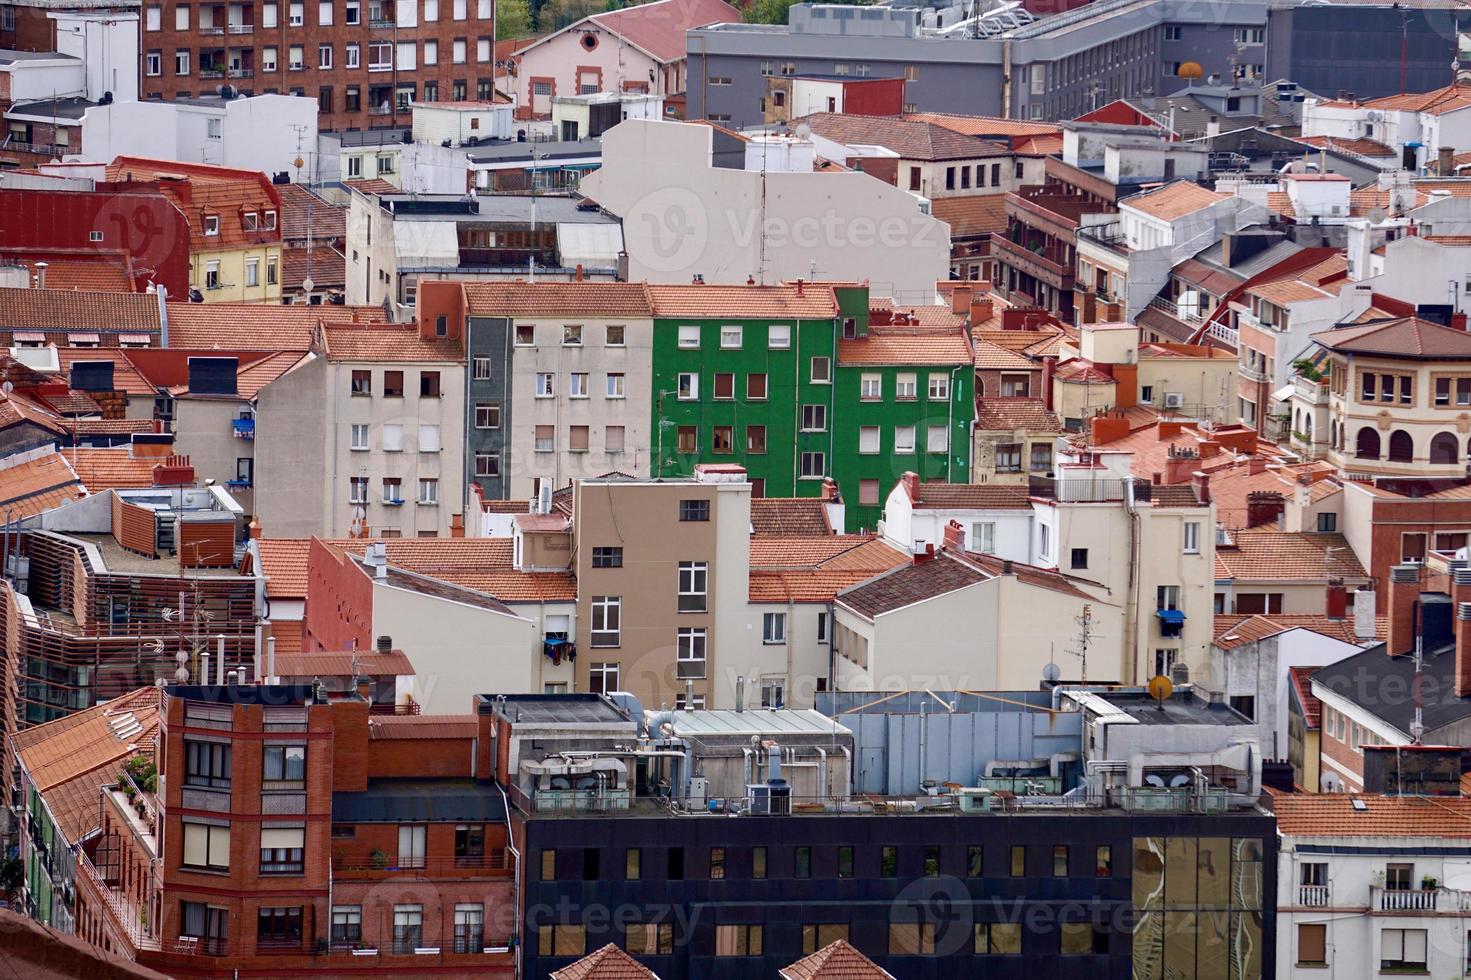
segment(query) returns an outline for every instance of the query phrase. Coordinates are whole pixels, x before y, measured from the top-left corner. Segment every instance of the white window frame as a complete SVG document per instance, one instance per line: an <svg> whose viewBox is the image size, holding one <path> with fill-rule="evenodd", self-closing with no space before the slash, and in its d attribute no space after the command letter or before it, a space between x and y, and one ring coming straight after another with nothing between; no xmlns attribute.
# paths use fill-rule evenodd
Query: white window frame
<svg viewBox="0 0 1471 980"><path fill-rule="evenodd" d="M791 344L791 326L786 324L773 324L768 327L768 349L790 350Z"/></svg>
<svg viewBox="0 0 1471 980"><path fill-rule="evenodd" d="M418 480L419 488L417 503L424 505L437 505L439 501L438 494L438 486L439 482L437 478L422 478Z"/></svg>
<svg viewBox="0 0 1471 980"><path fill-rule="evenodd" d="M743 345L743 328L739 325L721 325L720 330L720 348L725 349L740 349Z"/></svg>
<svg viewBox="0 0 1471 980"><path fill-rule="evenodd" d="M368 451L370 447L370 425L355 423L350 425L350 451Z"/></svg>
<svg viewBox="0 0 1471 980"><path fill-rule="evenodd" d="M595 648L616 648L621 646L621 596L593 596L590 605L590 645ZM609 629L610 615L613 626ZM613 642L606 642L610 636Z"/></svg>
<svg viewBox="0 0 1471 980"><path fill-rule="evenodd" d="M787 626L787 617L785 612L768 612L763 614L763 644L770 645L782 645L786 644Z"/></svg>
<svg viewBox="0 0 1471 980"><path fill-rule="evenodd" d="M612 399L625 399L625 386L626 378L623 373L611 372L605 376L605 398Z"/></svg>
<svg viewBox="0 0 1471 980"><path fill-rule="evenodd" d="M680 325L677 329L677 345L679 349L698 349L700 345L700 327L696 325Z"/></svg>
<svg viewBox="0 0 1471 980"><path fill-rule="evenodd" d="M704 627L678 627L676 637L676 678L681 681L686 680L697 680L706 678L708 662L708 629Z"/></svg>
<svg viewBox="0 0 1471 980"><path fill-rule="evenodd" d="M535 383L535 398L542 399L555 398L555 391L554 374L550 372L537 372Z"/></svg>

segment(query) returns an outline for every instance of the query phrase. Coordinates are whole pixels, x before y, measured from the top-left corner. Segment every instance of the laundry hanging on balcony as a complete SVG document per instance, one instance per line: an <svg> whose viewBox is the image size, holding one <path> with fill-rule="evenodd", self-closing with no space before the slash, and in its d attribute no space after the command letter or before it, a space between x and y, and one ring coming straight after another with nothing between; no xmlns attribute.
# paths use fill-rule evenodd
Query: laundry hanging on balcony
<svg viewBox="0 0 1471 980"><path fill-rule="evenodd" d="M544 652L554 665L560 665L564 658L570 662L575 660L576 656L575 646L570 640L559 637L549 637L544 640Z"/></svg>

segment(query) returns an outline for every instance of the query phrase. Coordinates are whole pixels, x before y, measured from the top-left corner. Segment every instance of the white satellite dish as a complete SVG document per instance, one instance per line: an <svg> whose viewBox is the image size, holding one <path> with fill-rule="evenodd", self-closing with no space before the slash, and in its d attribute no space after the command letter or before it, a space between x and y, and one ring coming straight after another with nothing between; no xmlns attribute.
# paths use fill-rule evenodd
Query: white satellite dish
<svg viewBox="0 0 1471 980"><path fill-rule="evenodd" d="M1043 677L1046 682L1055 683L1060 679L1061 673L1059 666L1055 662L1050 662L1043 667Z"/></svg>
<svg viewBox="0 0 1471 980"><path fill-rule="evenodd" d="M811 136L811 128L809 124L805 123L800 123L795 129L796 138L805 140Z"/></svg>
<svg viewBox="0 0 1471 980"><path fill-rule="evenodd" d="M301 288L304 293L311 293L315 286L315 283L313 279L309 277L305 277L301 283Z"/></svg>

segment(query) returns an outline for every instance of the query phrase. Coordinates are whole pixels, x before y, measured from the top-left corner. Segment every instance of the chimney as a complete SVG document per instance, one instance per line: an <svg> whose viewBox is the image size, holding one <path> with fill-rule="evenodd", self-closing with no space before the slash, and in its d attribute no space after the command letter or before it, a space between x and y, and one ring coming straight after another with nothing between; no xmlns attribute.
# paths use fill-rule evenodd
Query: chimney
<svg viewBox="0 0 1471 980"><path fill-rule="evenodd" d="M1438 151L1437 171L1440 176L1445 177L1454 176L1454 162L1455 148L1450 146L1439 146Z"/></svg>
<svg viewBox="0 0 1471 980"><path fill-rule="evenodd" d="M744 700L745 678L741 676L736 677L735 710L738 713L742 713L744 709Z"/></svg>
<svg viewBox="0 0 1471 980"><path fill-rule="evenodd" d="M924 564L934 559L935 551L935 547L931 542L924 545L922 550L915 551L913 555L913 565L919 565Z"/></svg>
<svg viewBox="0 0 1471 980"><path fill-rule="evenodd" d="M952 312L957 315L965 315L970 306L973 290L969 283L955 285L950 294Z"/></svg>
<svg viewBox="0 0 1471 980"><path fill-rule="evenodd" d="M917 504L920 500L920 486L919 479L916 473L912 472L906 472L901 475L901 483L904 488L911 502Z"/></svg>
<svg viewBox="0 0 1471 980"><path fill-rule="evenodd" d="M1044 405L1049 412L1055 410L1055 374L1057 357L1043 357L1042 361L1043 379L1043 393Z"/></svg>
<svg viewBox="0 0 1471 980"><path fill-rule="evenodd" d="M1326 593L1326 604L1325 609L1327 618L1331 620L1346 620L1347 608L1347 590L1342 580L1334 578L1329 580Z"/></svg>
<svg viewBox="0 0 1471 980"><path fill-rule="evenodd" d="M1273 491L1252 491L1247 494L1246 506L1247 512L1247 528L1253 528L1273 524L1285 510L1285 499L1281 493Z"/></svg>
<svg viewBox="0 0 1471 980"><path fill-rule="evenodd" d="M584 269L583 264L579 262L575 267L574 274L574 282L582 282L584 277Z"/></svg>
<svg viewBox="0 0 1471 980"><path fill-rule="evenodd" d="M1471 695L1471 569L1457 568L1453 573L1452 594L1455 612L1454 632L1455 652L1455 685L1457 698Z"/></svg>
<svg viewBox="0 0 1471 980"><path fill-rule="evenodd" d="M1129 424L1128 419L1105 415L1099 415L1089 419L1090 433L1089 441L1093 445L1102 445L1123 438L1129 434Z"/></svg>
<svg viewBox="0 0 1471 980"><path fill-rule="evenodd" d="M946 551L964 552L965 531L962 525L956 520L950 520L943 531L943 546Z"/></svg>
<svg viewBox="0 0 1471 980"><path fill-rule="evenodd" d="M838 490L836 482L829 476L823 479L820 489L819 499L825 502L832 502L838 499Z"/></svg>
<svg viewBox="0 0 1471 980"><path fill-rule="evenodd" d="M1197 471L1192 474L1191 481L1197 498L1202 505L1210 504L1212 497L1209 476L1203 472Z"/></svg>
<svg viewBox="0 0 1471 980"><path fill-rule="evenodd" d="M796 296L800 297L804 296L804 281L800 278L795 281Z"/></svg>
<svg viewBox="0 0 1471 980"><path fill-rule="evenodd" d="M994 316L995 310L993 301L989 298L976 298L971 301L969 321L972 327L990 321Z"/></svg>
<svg viewBox="0 0 1471 980"><path fill-rule="evenodd" d="M1353 605L1355 638L1361 642L1374 642L1377 637L1376 610L1376 597L1371 584L1360 586L1354 593Z"/></svg>
<svg viewBox="0 0 1471 980"><path fill-rule="evenodd" d="M1258 475L1264 472L1267 467L1267 461L1265 457L1253 455L1248 461L1248 475Z"/></svg>
<svg viewBox="0 0 1471 980"><path fill-rule="evenodd" d="M1388 590L1389 618L1386 652L1392 657L1411 652L1415 646L1416 608L1420 598L1420 566L1415 564L1393 565L1390 570Z"/></svg>
<svg viewBox="0 0 1471 980"><path fill-rule="evenodd" d="M392 652L393 648L393 643L391 635L384 634L376 637L376 651L380 654L388 654Z"/></svg>
<svg viewBox="0 0 1471 980"><path fill-rule="evenodd" d="M452 516L450 531L450 537L455 538L461 538L465 537L464 514L456 514Z"/></svg>

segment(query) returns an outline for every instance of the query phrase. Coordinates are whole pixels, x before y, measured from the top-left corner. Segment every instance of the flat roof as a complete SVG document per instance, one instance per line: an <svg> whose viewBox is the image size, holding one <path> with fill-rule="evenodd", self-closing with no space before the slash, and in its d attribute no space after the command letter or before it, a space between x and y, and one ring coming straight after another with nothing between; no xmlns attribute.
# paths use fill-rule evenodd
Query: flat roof
<svg viewBox="0 0 1471 980"><path fill-rule="evenodd" d="M674 711L671 725L676 735L717 736L744 736L765 734L776 735L810 735L817 736L840 735L851 736L851 731L831 717L811 709L780 709L754 708L747 710L706 710ZM646 717L651 717L657 712L646 712Z"/></svg>
<svg viewBox="0 0 1471 980"><path fill-rule="evenodd" d="M477 711L482 712L498 712L514 724L552 726L572 724L632 724L632 720L612 702L598 694L581 692L576 693L545 695L533 694L477 695Z"/></svg>
<svg viewBox="0 0 1471 980"><path fill-rule="evenodd" d="M230 705L301 706L314 697L312 685L174 685L165 687L165 694L186 700Z"/></svg>
<svg viewBox="0 0 1471 980"><path fill-rule="evenodd" d="M334 822L352 823L475 822L499 822L505 819L504 799L494 783L463 779L369 779L367 790L360 792L333 792L332 817Z"/></svg>
<svg viewBox="0 0 1471 980"><path fill-rule="evenodd" d="M1192 690L1184 690L1159 703L1146 692L1093 692L1095 696L1119 711L1135 719L1138 723L1152 725L1202 724L1228 726L1252 724L1249 720L1225 703L1214 703L1202 699Z"/></svg>

